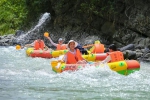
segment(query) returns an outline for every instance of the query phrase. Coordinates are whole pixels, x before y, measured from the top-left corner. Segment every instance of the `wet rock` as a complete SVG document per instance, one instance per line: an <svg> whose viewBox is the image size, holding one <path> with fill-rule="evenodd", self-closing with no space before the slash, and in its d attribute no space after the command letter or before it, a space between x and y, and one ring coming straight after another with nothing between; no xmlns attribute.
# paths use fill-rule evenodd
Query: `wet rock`
<svg viewBox="0 0 150 100"><path fill-rule="evenodd" d="M18 37L24 34L25 34L25 32L21 30L17 30L15 34L15 37Z"/></svg>
<svg viewBox="0 0 150 100"><path fill-rule="evenodd" d="M136 55L137 58L139 58L144 54L141 52L137 52Z"/></svg>
<svg viewBox="0 0 150 100"><path fill-rule="evenodd" d="M0 45L3 46L9 46L13 45L12 42L13 38L14 40L14 35L12 34L7 35L1 36L0 41Z"/></svg>
<svg viewBox="0 0 150 100"><path fill-rule="evenodd" d="M123 52L125 60L126 59L137 59L136 54L136 52L135 51L127 50Z"/></svg>
<svg viewBox="0 0 150 100"><path fill-rule="evenodd" d="M144 47L144 45L137 45L136 44L135 49L143 49Z"/></svg>
<svg viewBox="0 0 150 100"><path fill-rule="evenodd" d="M120 47L120 51L130 50L134 50L134 44L130 44L121 48Z"/></svg>
<svg viewBox="0 0 150 100"><path fill-rule="evenodd" d="M104 24L101 28L102 32L106 35L113 36L113 35L115 32L115 28L113 24L109 22L108 22L104 23Z"/></svg>

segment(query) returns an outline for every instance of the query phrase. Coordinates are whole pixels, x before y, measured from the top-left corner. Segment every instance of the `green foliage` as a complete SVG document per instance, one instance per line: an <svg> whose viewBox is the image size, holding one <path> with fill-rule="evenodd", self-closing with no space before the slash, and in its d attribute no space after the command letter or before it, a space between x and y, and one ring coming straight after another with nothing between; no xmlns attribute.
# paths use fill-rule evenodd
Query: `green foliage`
<svg viewBox="0 0 150 100"><path fill-rule="evenodd" d="M0 3L0 14L1 12L0 19L0 35L9 34L13 33L18 29L20 28L26 18L27 11L25 5L25 1L23 0L1 0Z"/></svg>
<svg viewBox="0 0 150 100"><path fill-rule="evenodd" d="M33 20L34 19L42 13L44 13L48 11L49 11L50 7L51 9L50 5L51 7L50 3L51 5L50 0L25 0L26 4L26 7L28 11L28 14L27 15L29 19Z"/></svg>

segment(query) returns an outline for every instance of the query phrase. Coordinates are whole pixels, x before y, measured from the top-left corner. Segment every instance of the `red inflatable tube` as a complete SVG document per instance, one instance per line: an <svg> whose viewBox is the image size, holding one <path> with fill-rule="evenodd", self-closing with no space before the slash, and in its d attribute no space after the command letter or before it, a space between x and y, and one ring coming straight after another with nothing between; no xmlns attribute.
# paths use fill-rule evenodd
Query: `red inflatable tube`
<svg viewBox="0 0 150 100"><path fill-rule="evenodd" d="M107 53L98 53L100 54L96 54L96 60L100 60L100 61L104 60L107 56Z"/></svg>
<svg viewBox="0 0 150 100"><path fill-rule="evenodd" d="M128 67L126 68L129 69L133 69L140 68L140 63L138 61L134 60L126 60L126 63Z"/></svg>
<svg viewBox="0 0 150 100"><path fill-rule="evenodd" d="M48 58L52 58L52 53L51 55L50 51L44 51L40 50L42 51L36 50L35 50L29 55L32 57L37 57Z"/></svg>

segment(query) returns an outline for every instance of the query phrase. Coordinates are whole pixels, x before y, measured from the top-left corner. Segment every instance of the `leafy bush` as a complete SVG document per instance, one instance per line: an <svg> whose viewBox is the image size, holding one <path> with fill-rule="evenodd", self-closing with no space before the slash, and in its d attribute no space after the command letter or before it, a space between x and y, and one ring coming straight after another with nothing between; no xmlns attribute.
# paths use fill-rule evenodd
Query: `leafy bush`
<svg viewBox="0 0 150 100"><path fill-rule="evenodd" d="M1 12L0 19L0 35L9 34L13 33L22 26L23 23L26 18L27 11L25 5L25 1L23 0L1 0L0 3L0 14Z"/></svg>

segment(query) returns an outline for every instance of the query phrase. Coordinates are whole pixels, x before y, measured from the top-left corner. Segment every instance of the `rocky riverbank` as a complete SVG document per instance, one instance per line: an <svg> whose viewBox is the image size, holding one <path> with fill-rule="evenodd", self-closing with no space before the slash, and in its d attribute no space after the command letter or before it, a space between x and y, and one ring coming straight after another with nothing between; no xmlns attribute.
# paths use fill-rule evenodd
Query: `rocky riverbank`
<svg viewBox="0 0 150 100"><path fill-rule="evenodd" d="M148 38L141 38L140 41L138 41L140 37L136 38L130 43L135 43L133 44L124 45L116 42L116 44L120 50L121 52L122 50L125 56L125 58L130 59L135 59L145 61L150 61L150 49L149 45L147 46L148 42L149 44L150 39ZM0 45L3 46L15 46L13 45L19 44L24 45L24 44L33 42L37 37L30 37L30 39L26 39L21 42L16 43L18 42L16 41L19 36L21 36L21 34L25 34L25 32L21 31L17 31L15 35L11 34L6 36L0 36ZM84 45L94 43L95 40L100 40L102 44L103 43L103 39L100 39L99 36L94 35L90 35L92 36L85 34L88 36L81 36L80 38L77 36L73 36L69 38L72 39L73 39L77 41L81 44ZM41 36L45 42L48 47L53 48L54 48L47 39L46 39L42 36ZM55 41L53 42L57 42L57 41L60 36L55 36L52 32L51 34L52 38ZM108 43L107 45L107 40L106 42L104 41L105 46L107 49ZM66 44L68 40L65 40L65 42ZM66 38L62 36L61 36L61 37ZM115 44L115 39L114 42ZM128 38L127 40L129 40Z"/></svg>

